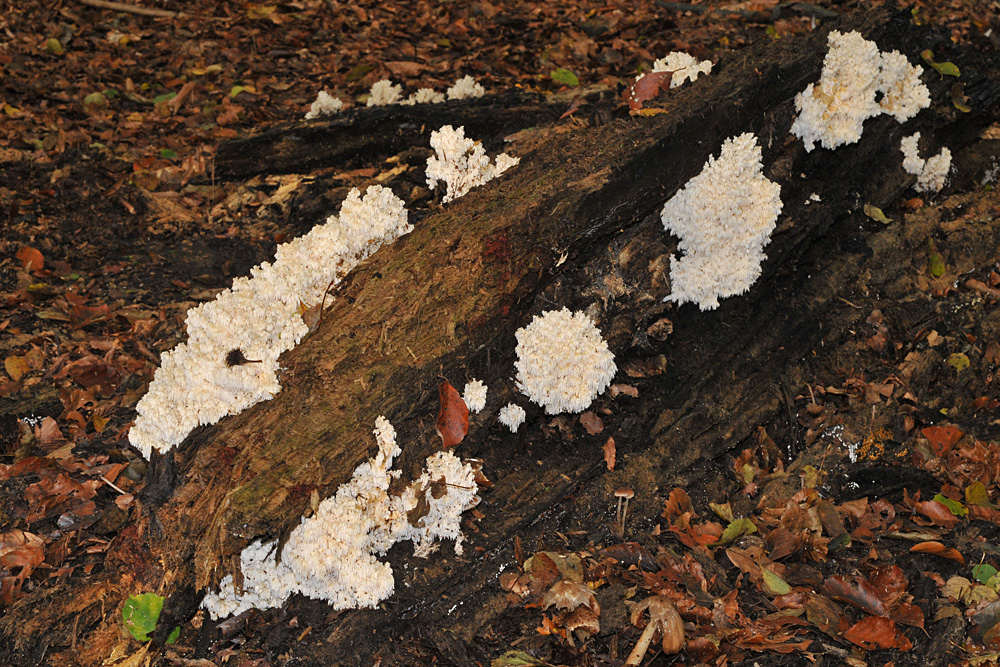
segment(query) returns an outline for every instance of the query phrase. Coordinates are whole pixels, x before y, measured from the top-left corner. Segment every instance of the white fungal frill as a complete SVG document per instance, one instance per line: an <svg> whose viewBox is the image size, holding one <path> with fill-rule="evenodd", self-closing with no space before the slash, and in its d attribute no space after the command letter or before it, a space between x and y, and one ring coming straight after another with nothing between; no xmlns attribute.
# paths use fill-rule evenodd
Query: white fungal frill
<svg viewBox="0 0 1000 667"><path fill-rule="evenodd" d="M250 277L236 278L231 288L220 293L216 299L188 311L186 325L188 340L164 354L148 390L137 406L138 418L129 433L129 441L148 458L153 449L165 451L180 443L194 427L216 422L277 394L281 389L277 375L279 355L297 345L309 330L301 315L303 304L318 305L330 281L337 283L359 263L385 244L412 230L402 201L386 188L371 185L362 199L359 190L353 189L343 203L339 216L331 216L304 236L278 247L273 264L266 262L252 269ZM235 350L247 363L232 363Z"/></svg>
<svg viewBox="0 0 1000 667"><path fill-rule="evenodd" d="M215 619L251 609L280 606L292 594L299 593L328 602L334 609L371 608L394 593L394 578L390 565L378 560L393 544L407 539L415 543L414 554L425 557L437 547L435 540L454 539L456 552L461 553L460 515L478 502L474 470L449 451L436 453L427 459L425 471L398 496L388 495L390 481L401 473L391 470L393 460L400 452L394 429L384 417L377 418L375 432L379 452L356 469L351 479L339 488L334 496L320 503L316 513L292 531L278 561L276 554L277 542L254 542L241 553L243 591L237 591L231 574L221 579L219 592L206 594L203 605ZM424 511L416 510L421 497L425 502Z"/></svg>
<svg viewBox="0 0 1000 667"><path fill-rule="evenodd" d="M318 94L317 99L312 103L309 111L305 117L307 120L317 118L322 115L330 115L338 113L343 109L343 102L338 98L332 97L325 91L321 90Z"/></svg>
<svg viewBox="0 0 1000 667"><path fill-rule="evenodd" d="M904 156L902 166L907 173L917 176L917 180L913 187L917 192L939 192L944 186L951 167L952 156L950 150L944 146L938 154L927 159L920 158L918 150L918 144L921 134L918 132L901 140L901 150Z"/></svg>
<svg viewBox="0 0 1000 667"><path fill-rule="evenodd" d="M710 60L699 61L694 57L685 52L674 51L669 53L665 57L655 61L652 67L651 73L666 72L672 72L670 88L676 88L689 80L696 81L701 74L707 74L711 71L713 64ZM641 74L637 79L641 78Z"/></svg>
<svg viewBox="0 0 1000 667"><path fill-rule="evenodd" d="M834 30L828 34L829 49L825 57L820 81L810 85L794 99L798 114L791 128L793 134L803 140L806 150L811 152L817 143L828 149L857 142L862 134L864 121L882 113L890 114L900 123L907 121L930 104L929 90L921 81L922 67L911 65L905 56L895 51L881 53L874 42L866 40L857 32L842 33ZM883 96L877 101L878 94Z"/></svg>
<svg viewBox="0 0 1000 667"><path fill-rule="evenodd" d="M476 82L472 76L468 75L459 79L450 87L446 90L448 100L456 100L469 99L481 97L485 94L485 90L483 86Z"/></svg>
<svg viewBox="0 0 1000 667"><path fill-rule="evenodd" d="M473 379L464 386L463 399L471 413L478 413L485 409L487 393L487 386L480 380Z"/></svg>
<svg viewBox="0 0 1000 667"><path fill-rule="evenodd" d="M464 127L454 128L447 124L439 130L432 132L430 143L436 154L427 160L426 178L429 188L434 189L442 182L446 185L446 193L442 201L448 202L465 195L473 188L492 180L511 167L519 163L519 159L504 153L499 154L492 165L481 143L465 137Z"/></svg>
<svg viewBox="0 0 1000 667"><path fill-rule="evenodd" d="M589 407L593 400L609 386L617 370L614 358L600 332L586 313L570 311L565 308L534 317L528 325L516 331L516 385L521 392L551 415L567 412L578 413Z"/></svg>
<svg viewBox="0 0 1000 667"><path fill-rule="evenodd" d="M512 432L516 433L520 425L524 423L526 416L525 410L521 407L513 403L509 403L499 410L498 417L500 423L507 427Z"/></svg>
<svg viewBox="0 0 1000 667"><path fill-rule="evenodd" d="M718 160L711 156L700 174L692 179L665 204L661 216L665 229L679 237L678 249L685 253L682 258L671 257L671 293L665 299L679 303L694 301L703 311L719 307L718 299L747 292L759 276L765 256L762 249L769 241L782 207L779 185L768 180L762 173L761 150L754 135L746 133L724 141Z"/></svg>
<svg viewBox="0 0 1000 667"><path fill-rule="evenodd" d="M368 99L366 103L368 107L396 104L402 102L402 88L399 84L395 85L389 80L384 79L375 83L370 90Z"/></svg>

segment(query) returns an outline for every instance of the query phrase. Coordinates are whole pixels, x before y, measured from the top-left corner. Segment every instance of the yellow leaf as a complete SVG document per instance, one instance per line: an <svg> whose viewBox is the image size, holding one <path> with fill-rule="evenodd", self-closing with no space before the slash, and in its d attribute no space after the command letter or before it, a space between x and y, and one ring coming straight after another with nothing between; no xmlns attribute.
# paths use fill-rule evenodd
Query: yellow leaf
<svg viewBox="0 0 1000 667"><path fill-rule="evenodd" d="M5 369L8 374L13 380L17 381L30 369L27 360L22 356L11 355L7 357L4 363Z"/></svg>

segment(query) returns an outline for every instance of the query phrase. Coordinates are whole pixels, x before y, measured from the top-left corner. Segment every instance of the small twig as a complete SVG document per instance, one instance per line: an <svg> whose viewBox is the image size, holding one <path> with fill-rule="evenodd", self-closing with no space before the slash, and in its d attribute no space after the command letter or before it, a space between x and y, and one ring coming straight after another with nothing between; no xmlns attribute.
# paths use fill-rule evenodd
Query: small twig
<svg viewBox="0 0 1000 667"><path fill-rule="evenodd" d="M180 12L151 8L147 8L118 2L114 2L107 0L78 0L81 4L92 7L117 11L139 15L163 18L170 18L187 16Z"/></svg>
<svg viewBox="0 0 1000 667"><path fill-rule="evenodd" d="M123 495L128 495L128 493L117 486L102 475L100 475L99 478L101 480L116 491Z"/></svg>

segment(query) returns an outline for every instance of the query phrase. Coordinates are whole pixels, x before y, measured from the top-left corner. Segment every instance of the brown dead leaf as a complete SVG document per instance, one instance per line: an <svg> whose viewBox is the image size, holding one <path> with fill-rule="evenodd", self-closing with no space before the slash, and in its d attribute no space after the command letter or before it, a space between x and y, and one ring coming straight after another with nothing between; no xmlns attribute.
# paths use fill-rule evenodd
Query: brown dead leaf
<svg viewBox="0 0 1000 667"><path fill-rule="evenodd" d="M385 63L386 68L395 76L402 78L416 78L420 77L422 73L431 67L420 63L409 61L390 61Z"/></svg>
<svg viewBox="0 0 1000 667"><path fill-rule="evenodd" d="M887 616L887 609L877 590L868 581L857 576L846 577L838 575L827 578L823 587L825 592L833 598L852 605L874 616Z"/></svg>
<svg viewBox="0 0 1000 667"><path fill-rule="evenodd" d="M929 519L933 525L941 526L950 530L957 524L959 520L945 505L938 501L932 500L928 501L921 501L913 503L915 509Z"/></svg>
<svg viewBox="0 0 1000 667"><path fill-rule="evenodd" d="M610 436L603 446L604 460L609 471L613 470L615 466L616 448L614 438Z"/></svg>
<svg viewBox="0 0 1000 667"><path fill-rule="evenodd" d="M604 428L603 420L593 412L588 410L582 413L579 418L580 423L584 427L588 434L593 435L601 433Z"/></svg>
<svg viewBox="0 0 1000 667"><path fill-rule="evenodd" d="M683 488L677 487L670 492L665 503L664 509L661 516L669 520L686 512L693 512L693 506L690 498Z"/></svg>
<svg viewBox="0 0 1000 667"><path fill-rule="evenodd" d="M468 431L468 407L456 389L449 382L445 381L439 384L439 393L440 407L436 427L436 432L442 440L442 445L444 449L458 445L462 442Z"/></svg>
<svg viewBox="0 0 1000 667"><path fill-rule="evenodd" d="M844 638L865 650L886 649L898 649L902 651L908 651L913 647L912 642L902 633L891 619L881 616L869 616L856 623L843 633Z"/></svg>
<svg viewBox="0 0 1000 667"><path fill-rule="evenodd" d="M629 107L631 114L638 114L642 109L645 102L656 97L663 88L669 88L674 71L649 73L642 76L629 87L623 95Z"/></svg>

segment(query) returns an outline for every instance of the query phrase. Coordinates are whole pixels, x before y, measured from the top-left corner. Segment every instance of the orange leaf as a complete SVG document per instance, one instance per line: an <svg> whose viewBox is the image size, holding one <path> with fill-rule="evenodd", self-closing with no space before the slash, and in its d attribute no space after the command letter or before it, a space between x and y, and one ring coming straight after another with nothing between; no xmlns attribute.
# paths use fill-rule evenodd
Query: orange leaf
<svg viewBox="0 0 1000 667"><path fill-rule="evenodd" d="M940 457L948 453L963 436L964 432L954 425L948 425L944 426L932 426L923 428L921 431L924 437L928 439L936 455Z"/></svg>
<svg viewBox="0 0 1000 667"><path fill-rule="evenodd" d="M869 616L850 627L843 635L845 639L867 650L895 648L904 651L911 650L912 642L903 634L899 630L895 623L891 619L880 616Z"/></svg>
<svg viewBox="0 0 1000 667"><path fill-rule="evenodd" d="M693 511L692 501L684 489L677 487L670 492L665 502L665 506L661 516L668 519L678 516L687 511Z"/></svg>
<svg viewBox="0 0 1000 667"><path fill-rule="evenodd" d="M962 564L965 563L964 557L956 549L947 547L942 543L935 541L925 541L915 545L909 550L912 552L925 553L953 560Z"/></svg>
<svg viewBox="0 0 1000 667"><path fill-rule="evenodd" d="M17 259L21 261L23 268L28 271L32 271L42 269L44 265L44 260L40 251L29 246L23 246L17 253Z"/></svg>
<svg viewBox="0 0 1000 667"><path fill-rule="evenodd" d="M436 432L442 439L444 449L452 447L462 442L468 431L468 407L456 389L449 382L445 381L439 385L439 392L440 408L436 426Z"/></svg>
<svg viewBox="0 0 1000 667"><path fill-rule="evenodd" d="M613 470L615 466L616 448L614 439L610 436L603 447L604 457L608 471Z"/></svg>

